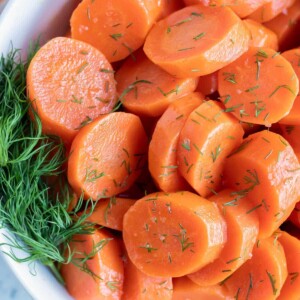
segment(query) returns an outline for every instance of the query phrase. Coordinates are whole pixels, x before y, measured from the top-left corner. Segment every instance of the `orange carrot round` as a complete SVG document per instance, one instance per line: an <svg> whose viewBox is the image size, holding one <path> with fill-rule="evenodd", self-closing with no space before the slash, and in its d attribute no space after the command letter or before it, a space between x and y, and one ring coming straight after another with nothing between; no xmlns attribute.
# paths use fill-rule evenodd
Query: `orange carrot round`
<svg viewBox="0 0 300 300"><path fill-rule="evenodd" d="M277 122L289 113L292 107L299 90L299 81L291 65L283 56L271 49L267 48L261 48L251 47L245 54L229 65L225 67L219 72L218 85L218 89L221 96L221 101L226 105L226 111L230 111L241 121L269 126L273 123Z"/></svg>
<svg viewBox="0 0 300 300"><path fill-rule="evenodd" d="M197 270L217 258L226 240L226 224L217 207L216 204L189 192L168 193L157 193L151 194L137 201L127 212L124 217L123 230L123 236L128 255L131 260L139 270L151 276L168 277L177 277L182 276Z"/></svg>
<svg viewBox="0 0 300 300"><path fill-rule="evenodd" d="M109 113L113 108L116 102L116 86L111 66L103 54L91 46L85 43L67 38L59 37L51 40L39 50L32 60L29 67L27 75L27 88L29 97L35 110L38 114L41 120L44 133L60 136L66 144L70 144L80 128L102 114Z"/></svg>
<svg viewBox="0 0 300 300"><path fill-rule="evenodd" d="M144 46L144 50L149 59L172 75L180 78L195 77L206 75L218 70L236 59L248 49L248 44L250 36L248 30L243 23L229 8L223 7L207 7L200 5L186 7L172 14L154 25L147 37Z"/></svg>
<svg viewBox="0 0 300 300"><path fill-rule="evenodd" d="M167 109L157 123L149 147L148 157L149 169L153 178L160 189L166 192L175 192L179 190L185 190L189 189L189 186L182 176L178 173L177 155L176 155L179 136L181 130L190 113L203 102L204 96L198 93L192 93L173 102Z"/></svg>
<svg viewBox="0 0 300 300"><path fill-rule="evenodd" d="M71 152L68 162L68 179L75 192L80 196L83 192L86 199L90 197L94 200L110 197L125 191L132 185L139 175L144 165L147 152L147 138L139 118L134 115L122 112L116 112L100 117L80 130L72 143Z"/></svg>

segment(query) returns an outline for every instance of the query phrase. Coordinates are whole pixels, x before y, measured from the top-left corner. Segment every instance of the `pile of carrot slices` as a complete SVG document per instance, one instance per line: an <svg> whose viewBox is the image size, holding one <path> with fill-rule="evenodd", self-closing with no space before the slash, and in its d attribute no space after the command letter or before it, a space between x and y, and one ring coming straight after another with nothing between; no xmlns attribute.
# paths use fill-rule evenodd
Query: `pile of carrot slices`
<svg viewBox="0 0 300 300"><path fill-rule="evenodd" d="M81 198L94 200L88 220L96 230L91 236L76 235L66 251L71 263L60 267L67 289L75 299L182 300L186 299L285 300L300 299L300 232L300 150L300 98L299 94L300 62L300 0L250 0L156 0L82 0L74 11L70 20L71 32L67 37L58 37L51 40L39 50L31 62L27 77L28 94L33 108L40 117L44 133L59 136L66 146L68 181L75 194L74 202Z"/></svg>

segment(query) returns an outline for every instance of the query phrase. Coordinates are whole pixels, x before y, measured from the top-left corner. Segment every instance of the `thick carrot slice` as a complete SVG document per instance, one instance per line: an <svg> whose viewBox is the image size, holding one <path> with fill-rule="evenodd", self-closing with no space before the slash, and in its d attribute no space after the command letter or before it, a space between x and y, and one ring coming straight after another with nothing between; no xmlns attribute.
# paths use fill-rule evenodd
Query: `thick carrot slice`
<svg viewBox="0 0 300 300"><path fill-rule="evenodd" d="M87 219L87 221L109 228L116 230L122 231L123 227L123 216L128 210L135 202L135 200L131 199L116 197L112 197L108 199L103 199L96 204L95 208L92 213Z"/></svg>
<svg viewBox="0 0 300 300"><path fill-rule="evenodd" d="M277 240L277 236L273 236L264 240L259 240L253 250L253 257L242 265L234 274L225 281L225 285L234 296L235 294L235 299L242 299L255 300L259 299L268 300L275 300L279 295L282 287L287 277L287 271L286 260L283 248Z"/></svg>
<svg viewBox="0 0 300 300"><path fill-rule="evenodd" d="M206 75L218 70L236 59L248 49L248 44L250 36L248 30L240 19L233 13L231 9L224 7L207 7L200 5L186 7L172 14L154 25L147 37L144 46L144 50L149 59L174 76L181 78L194 77Z"/></svg>
<svg viewBox="0 0 300 300"><path fill-rule="evenodd" d="M162 12L162 5L161 1L157 1L147 0L143 1L135 0L130 1L118 0L99 1L83 0L74 11L71 18L71 28L72 38L84 41L90 44L104 53L104 54L110 62L118 61L130 55L143 44L145 37L152 26Z"/></svg>
<svg viewBox="0 0 300 300"><path fill-rule="evenodd" d="M298 300L300 293L300 276L299 278L300 270L300 256L299 258L300 250L300 240L292 236L286 232L281 231L279 234L279 239L278 239L280 243L283 247L285 253L287 264L288 276L281 290L278 300Z"/></svg>
<svg viewBox="0 0 300 300"><path fill-rule="evenodd" d="M175 78L160 68L152 62L141 52L136 55L136 62L129 58L116 73L117 88L120 99L127 111L140 115L145 115L154 117L162 115L170 103L179 98L194 91L196 89L198 82L198 78L189 78L179 79Z"/></svg>
<svg viewBox="0 0 300 300"><path fill-rule="evenodd" d="M254 213L250 214L248 213L253 207L246 197L236 195L232 190L224 190L213 196L208 200L215 202L222 213L226 223L227 223L227 241L219 257L214 261L198 271L187 276L199 285L204 286L216 285L237 270L244 262L252 257L252 250L257 238L259 230L258 216Z"/></svg>
<svg viewBox="0 0 300 300"><path fill-rule="evenodd" d="M203 102L204 96L198 93L192 93L177 100L170 105L157 123L149 146L148 159L150 172L157 185L162 191L169 192L175 192L181 190L186 190L190 187L178 171L177 156L176 152L180 132L189 114Z"/></svg>
<svg viewBox="0 0 300 300"><path fill-rule="evenodd" d="M229 296L229 293L225 287L219 285L202 287L196 284L187 277L173 278L173 296L172 300L229 300L233 299Z"/></svg>
<svg viewBox="0 0 300 300"><path fill-rule="evenodd" d="M53 134L61 137L65 143L70 144L80 128L102 114L110 112L113 108L117 100L116 93L116 86L111 66L103 54L91 46L85 43L67 38L59 37L50 41L39 50L32 60L29 67L27 75L27 84L28 94L31 101L42 122L43 130L46 134Z"/></svg>
<svg viewBox="0 0 300 300"><path fill-rule="evenodd" d="M270 48L276 51L278 50L278 39L276 34L272 31L266 27L262 25L262 24L251 19L247 19L243 20L244 23L250 31L251 35L249 46L254 47L263 47Z"/></svg>
<svg viewBox="0 0 300 300"><path fill-rule="evenodd" d="M234 151L226 160L224 171L225 186L226 185L236 189L236 194L241 195L247 194L247 196L252 203L252 209L247 213L257 212L259 217L260 227L259 237L264 238L269 236L286 220L293 209L300 196L299 183L300 185L300 166L297 158L292 148L283 137L275 133L266 130L248 136L244 141L241 146Z"/></svg>
<svg viewBox="0 0 300 300"><path fill-rule="evenodd" d="M70 249L74 254L71 263L61 266L61 273L68 291L72 297L77 300L98 300L102 299L111 300L121 299L123 291L124 269L121 257L122 252L119 242L110 234L104 230L97 230L91 235L78 235L73 237L73 241L70 244Z"/></svg>
<svg viewBox="0 0 300 300"><path fill-rule="evenodd" d="M201 196L205 197L213 193L219 189L221 183L224 160L229 153L242 142L242 137L244 132L238 121L230 113L225 113L220 103L210 100L202 104L190 114L181 131L179 138L177 153L178 164L180 173L187 181Z"/></svg>
<svg viewBox="0 0 300 300"><path fill-rule="evenodd" d="M162 0L162 12L159 19L162 19L166 17L172 13L184 7L184 4L182 0Z"/></svg>
<svg viewBox="0 0 300 300"><path fill-rule="evenodd" d="M127 212L124 217L123 230L123 236L128 255L131 260L139 270L151 276L170 277L179 277L195 271L209 263L218 257L226 240L226 224L217 207L216 204L189 192L168 193L157 193L149 195L137 201Z"/></svg>
<svg viewBox="0 0 300 300"><path fill-rule="evenodd" d="M282 56L270 48L260 48L252 47L243 55L234 62L224 68L219 72L218 89L221 96L221 101L226 105L226 111L230 111L241 121L269 126L273 123L277 122L289 113L299 90L299 81L290 63Z"/></svg>
<svg viewBox="0 0 300 300"><path fill-rule="evenodd" d="M218 76L218 72L215 72L204 76L200 76L199 79L198 85L196 89L196 91L200 92L205 95L210 95L216 92L218 88L218 82L217 84Z"/></svg>
<svg viewBox="0 0 300 300"><path fill-rule="evenodd" d="M139 175L144 164L147 152L147 138L139 118L134 115L122 112L116 112L100 117L80 130L72 143L71 152L68 163L68 179L75 192L80 196L83 192L85 198L91 198L95 200L113 196L126 190L132 185Z"/></svg>

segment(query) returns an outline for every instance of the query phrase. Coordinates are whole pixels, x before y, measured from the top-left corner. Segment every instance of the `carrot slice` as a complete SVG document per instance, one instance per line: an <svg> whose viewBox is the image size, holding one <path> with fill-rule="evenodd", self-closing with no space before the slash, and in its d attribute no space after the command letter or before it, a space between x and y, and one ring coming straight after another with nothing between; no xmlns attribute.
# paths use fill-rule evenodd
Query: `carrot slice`
<svg viewBox="0 0 300 300"><path fill-rule="evenodd" d="M186 7L172 14L154 25L147 37L144 46L144 50L149 59L171 74L179 78L196 77L206 75L218 70L236 59L248 49L248 44L250 36L248 30L240 19L233 13L231 9L224 7L207 7L200 5Z"/></svg>
<svg viewBox="0 0 300 300"><path fill-rule="evenodd" d="M255 300L259 299L270 300L276 300L287 277L287 271L286 260L283 248L277 240L277 236L273 236L264 240L259 240L253 250L253 257L242 265L234 274L225 281L225 285L234 296L235 294L235 299L242 299Z"/></svg>
<svg viewBox="0 0 300 300"><path fill-rule="evenodd" d="M223 286L218 285L202 287L196 284L187 277L173 278L173 296L172 300L203 300L226 300L233 299L229 295L227 289Z"/></svg>
<svg viewBox="0 0 300 300"><path fill-rule="evenodd" d="M250 31L251 35L249 46L254 47L263 47L270 48L276 51L278 50L278 39L276 34L272 31L266 27L262 25L262 24L251 19L247 19L243 20L244 23Z"/></svg>
<svg viewBox="0 0 300 300"><path fill-rule="evenodd" d="M257 238L259 230L258 216L254 213L250 214L248 213L253 207L246 197L236 195L232 190L224 190L208 199L215 202L222 213L225 221L227 224L227 241L219 257L211 263L194 273L187 275L190 279L199 285L204 286L216 285L237 270L244 262L252 257L252 250Z"/></svg>
<svg viewBox="0 0 300 300"><path fill-rule="evenodd" d="M264 238L269 236L286 220L293 209L300 196L300 192L298 187L300 183L300 166L297 158L292 148L283 137L275 133L266 130L248 136L244 141L241 146L234 151L226 160L224 172L225 185L237 190L235 194L242 195L246 194L252 203L252 209L247 212L250 214L255 211L258 213L260 226L259 238Z"/></svg>
<svg viewBox="0 0 300 300"><path fill-rule="evenodd" d="M226 105L226 111L230 111L241 121L269 126L273 123L277 122L289 113L299 90L299 81L290 63L282 56L273 50L268 48L260 48L252 47L243 55L234 62L224 68L219 72L218 85L218 89L221 96L221 101Z"/></svg>
<svg viewBox="0 0 300 300"><path fill-rule="evenodd" d="M172 13L184 7L184 4L182 0L162 0L162 12L159 19L162 19L166 17Z"/></svg>
<svg viewBox="0 0 300 300"><path fill-rule="evenodd" d="M132 185L139 175L144 164L147 150L147 138L139 118L134 115L122 112L116 112L100 117L80 130L72 143L71 152L68 163L68 179L75 192L80 196L83 192L85 198L91 198L95 200L113 196L126 190Z"/></svg>
<svg viewBox="0 0 300 300"><path fill-rule="evenodd" d="M216 204L189 192L168 193L157 193L149 195L137 201L127 212L124 217L123 230L123 236L128 255L131 260L139 270L151 276L170 277L177 277L182 276L197 270L217 258L226 240L226 224L217 207Z"/></svg>
<svg viewBox="0 0 300 300"><path fill-rule="evenodd" d="M148 159L150 172L157 185L162 191L169 192L174 192L180 190L185 190L189 189L189 185L178 172L177 157L176 152L180 132L186 120L191 112L203 102L204 96L198 93L192 93L177 100L170 105L159 120L156 126L149 146Z"/></svg>
<svg viewBox="0 0 300 300"><path fill-rule="evenodd" d="M71 296L78 300L88 299L91 300L97 300L102 299L113 300L120 299L123 292L124 269L121 257L121 249L119 241L114 238L111 234L104 230L96 230L92 235L78 235L73 237L73 240L70 244L70 249L74 255L70 263L61 266L61 274L65 282L66 287Z"/></svg>
<svg viewBox="0 0 300 300"><path fill-rule="evenodd" d="M158 18L162 12L162 5L161 1L143 0L145 1L134 0L130 1L118 0L99 1L83 0L74 11L70 20L71 28L72 38L86 42L103 52L110 62L114 62L125 58L130 55L143 44L145 38L148 32L154 23Z"/></svg>
<svg viewBox="0 0 300 300"><path fill-rule="evenodd" d="M27 75L27 84L28 94L34 108L40 117L42 124L44 133L56 135L61 137L65 143L70 144L80 128L102 114L109 113L113 108L116 102L116 86L111 66L103 54L91 46L85 43L67 38L59 37L51 40L39 50L32 60L29 67Z"/></svg>
<svg viewBox="0 0 300 300"><path fill-rule="evenodd" d="M200 76L199 79L198 85L196 89L196 91L197 91L207 96L208 95L210 95L216 92L217 92L218 84L217 82L218 78L218 72L215 72L204 76Z"/></svg>
<svg viewBox="0 0 300 300"><path fill-rule="evenodd" d="M178 164L180 173L187 181L201 196L205 197L213 193L219 189L221 182L224 160L229 153L242 142L243 130L238 121L230 113L225 113L220 103L210 100L202 104L190 114L181 131L179 138L177 153Z"/></svg>
<svg viewBox="0 0 300 300"><path fill-rule="evenodd" d="M129 58L116 73L117 89L124 107L128 111L140 115L145 115L154 117L162 115L170 103L179 98L194 91L196 89L198 82L198 78L191 78L177 79L172 76L160 68L152 62L141 52L136 55L136 62Z"/></svg>
<svg viewBox="0 0 300 300"><path fill-rule="evenodd" d="M300 126L294 125L288 125L280 124L280 132L285 139L289 142L293 149L296 154L296 155L300 155L300 138L299 140L300 132Z"/></svg>

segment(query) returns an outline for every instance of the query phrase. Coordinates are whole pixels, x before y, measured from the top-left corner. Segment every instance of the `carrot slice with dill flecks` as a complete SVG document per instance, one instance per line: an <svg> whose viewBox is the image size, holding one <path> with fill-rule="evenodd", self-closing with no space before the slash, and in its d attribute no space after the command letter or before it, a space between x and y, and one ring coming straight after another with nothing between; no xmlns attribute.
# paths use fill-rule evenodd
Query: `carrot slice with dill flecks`
<svg viewBox="0 0 300 300"><path fill-rule="evenodd" d="M161 1L143 0L145 1L133 0L129 1L119 0L96 1L92 0L83 0L74 11L71 18L71 28L72 38L84 41L90 44L104 53L104 54L110 62L115 62L130 56L134 57L133 52L142 45L147 34L154 23L161 14L163 7Z"/></svg>
<svg viewBox="0 0 300 300"><path fill-rule="evenodd" d="M206 7L202 5L195 5L186 7L170 15L153 26L145 41L144 50L149 59L172 75L179 78L196 77L206 75L218 70L236 59L248 49L248 44L250 36L248 30L243 23L231 9L224 7Z"/></svg>
<svg viewBox="0 0 300 300"><path fill-rule="evenodd" d="M194 273L188 275L188 277L196 283L202 286L208 286L217 284L232 274L246 261L252 257L252 251L258 235L259 229L258 217L255 212L248 214L246 213L253 207L247 198L248 197L236 195L233 190L224 190L215 195L207 199L215 202L222 213L224 219L227 224L227 241L223 249L218 258L211 263L204 267Z"/></svg>
<svg viewBox="0 0 300 300"><path fill-rule="evenodd" d="M85 43L67 38L59 37L50 41L39 50L32 60L29 67L27 75L27 88L29 97L42 122L43 132L61 137L65 143L69 145L77 133L79 129L97 117L102 114L109 113L113 108L117 100L116 91L116 86L113 73L111 66L103 54L91 46Z"/></svg>
<svg viewBox="0 0 300 300"><path fill-rule="evenodd" d="M214 203L207 200L195 194L188 192L169 193L157 193L151 194L137 201L127 212L124 217L123 230L123 236L128 255L131 260L139 270L151 276L170 277L177 277L182 276L197 270L217 258L226 240L226 224L217 207Z"/></svg>
<svg viewBox="0 0 300 300"><path fill-rule="evenodd" d="M122 112L115 112L98 118L80 130L72 143L71 152L68 163L68 179L75 192L80 196L83 192L86 199L90 197L94 200L113 196L127 190L132 185L139 175L146 161L147 153L147 137L142 126L140 119L134 115Z"/></svg>
<svg viewBox="0 0 300 300"><path fill-rule="evenodd" d="M141 51L136 56L136 62L129 58L116 73L117 89L120 101L127 111L140 115L145 115L154 117L159 116L163 113L170 103L179 98L194 91L196 89L198 82L198 78L190 78L178 79L172 76L149 60Z"/></svg>
<svg viewBox="0 0 300 300"><path fill-rule="evenodd" d="M236 190L237 195L246 195L252 204L252 208L246 213L250 214L256 210L259 217L259 238L264 238L269 236L288 218L300 196L300 192L299 188L300 182L300 166L297 158L292 148L283 137L270 131L265 130L260 132L249 135L244 141L226 160L224 171L224 184Z"/></svg>
<svg viewBox="0 0 300 300"><path fill-rule="evenodd" d="M237 299L258 300L258 299L269 300L273 300L278 299L281 289L287 277L287 268L285 254L283 248L277 240L278 236L276 235L263 240L258 240L253 250L253 254L252 258L244 263L235 273L222 283L228 288L230 293Z"/></svg>
<svg viewBox="0 0 300 300"><path fill-rule="evenodd" d="M187 181L201 196L205 197L216 192L220 188L222 171L224 163L224 160L229 153L242 142L243 130L237 119L230 114L225 112L220 103L211 100L203 103L190 114L180 133L177 149L178 168L180 173Z"/></svg>
<svg viewBox="0 0 300 300"><path fill-rule="evenodd" d="M177 146L180 132L186 120L191 112L203 102L204 96L199 93L192 93L173 102L167 109L157 123L150 142L148 156L149 169L153 178L160 189L166 192L174 192L180 190L185 190L189 189L189 185L182 176L178 173L177 154Z"/></svg>
<svg viewBox="0 0 300 300"><path fill-rule="evenodd" d="M229 65L225 67L219 72L218 89L221 96L221 100L226 107L226 111L231 112L241 121L269 126L277 122L288 114L292 107L299 90L299 81L291 65L285 58L275 51L269 48L261 48L251 47L245 54ZM226 102L226 95L230 95L230 100Z"/></svg>

